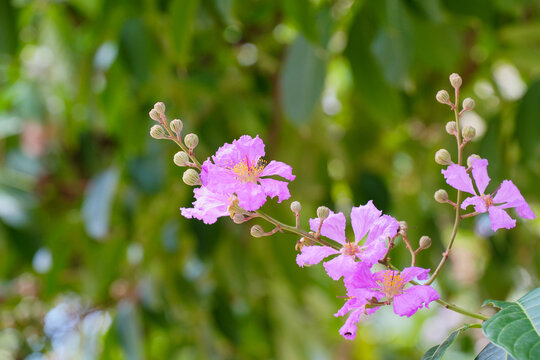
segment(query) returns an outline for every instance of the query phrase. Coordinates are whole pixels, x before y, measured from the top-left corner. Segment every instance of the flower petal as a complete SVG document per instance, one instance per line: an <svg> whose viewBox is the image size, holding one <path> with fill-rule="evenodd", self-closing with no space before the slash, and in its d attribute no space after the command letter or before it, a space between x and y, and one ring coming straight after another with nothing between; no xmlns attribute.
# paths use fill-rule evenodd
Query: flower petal
<svg viewBox="0 0 540 360"><path fill-rule="evenodd" d="M385 256L387 250L387 246L385 240L377 240L372 242L363 248L360 254L357 255L360 260L366 265L371 266L375 264Z"/></svg>
<svg viewBox="0 0 540 360"><path fill-rule="evenodd" d="M536 217L516 186L509 180L504 180L502 183L492 201L496 204L501 204L499 207L503 209L515 207L517 212L520 217L528 219L533 219Z"/></svg>
<svg viewBox="0 0 540 360"><path fill-rule="evenodd" d="M355 236L355 242L358 243L367 233L373 226L376 220L381 216L382 212L376 208L371 200L365 205L361 206L352 208L350 218L351 216L351 222Z"/></svg>
<svg viewBox="0 0 540 360"><path fill-rule="evenodd" d="M201 220L206 224L211 224L216 222L218 217L227 216L229 215L228 208L230 206L229 195L225 194L214 193L204 186L199 188L194 188L194 195L196 200L193 203L194 208L181 208L181 215L187 218L195 218Z"/></svg>
<svg viewBox="0 0 540 360"><path fill-rule="evenodd" d="M430 286L416 285L405 289L403 293L394 297L393 304L394 311L397 315L410 317L420 308L424 306L429 307L429 303L439 299L439 295L435 289Z"/></svg>
<svg viewBox="0 0 540 360"><path fill-rule="evenodd" d="M468 206L473 205L476 212L483 213L487 211L484 200L479 196L474 195L476 196L469 197L465 199L461 205L461 209L466 209Z"/></svg>
<svg viewBox="0 0 540 360"><path fill-rule="evenodd" d="M257 160L265 155L265 146L262 140L257 136L254 138L248 135L243 135L238 140L234 140L232 144L225 144L219 148L215 155L212 158L215 164L221 167L232 167L236 164L242 161L256 162Z"/></svg>
<svg viewBox="0 0 540 360"><path fill-rule="evenodd" d="M321 230L322 235L343 244L346 242L345 236L346 220L344 214L340 212L336 214L330 211L328 218L324 220ZM320 219L317 218L309 220L311 230L315 232L317 231L320 223Z"/></svg>
<svg viewBox="0 0 540 360"><path fill-rule="evenodd" d="M371 266L368 265L362 262L357 262L352 272L345 274L344 278L344 282L347 292L349 296L354 296L359 295L355 292L359 289L376 289L380 287L375 280L374 275L370 270Z"/></svg>
<svg viewBox="0 0 540 360"><path fill-rule="evenodd" d="M416 278L419 280L425 280L428 278L430 269L426 269L418 267L408 267L403 269L403 270L400 274L402 278L405 282L408 282Z"/></svg>
<svg viewBox="0 0 540 360"><path fill-rule="evenodd" d="M360 321L360 317L363 313L363 308L359 308L356 310L352 311L342 327L340 328L339 332L344 338L348 340L352 340L355 338L357 330L357 326L356 324Z"/></svg>
<svg viewBox="0 0 540 360"><path fill-rule="evenodd" d="M329 276L334 280L339 280L342 276L347 275L353 272L355 268L356 263L352 256L344 255L339 255L333 259L328 261L323 264L326 271Z"/></svg>
<svg viewBox="0 0 540 360"><path fill-rule="evenodd" d="M457 164L453 164L448 166L446 170L441 170L442 173L448 184L456 189L467 192L473 195L476 195L471 179L468 173L466 172L466 168Z"/></svg>
<svg viewBox="0 0 540 360"><path fill-rule="evenodd" d="M486 188L490 181L487 171L488 161L487 159L480 159L472 158L472 174L476 184L478 190L480 194L484 194Z"/></svg>
<svg viewBox="0 0 540 360"><path fill-rule="evenodd" d="M497 206L490 206L488 209L489 215L491 222L491 227L494 232L501 228L511 229L511 228L515 227L516 221L510 217L506 211L501 208Z"/></svg>
<svg viewBox="0 0 540 360"><path fill-rule="evenodd" d="M339 253L338 251L332 248L327 246L322 246L314 245L312 246L305 246L301 248L301 253L297 255L296 260L297 264L302 268L305 264L310 265L317 264L330 255Z"/></svg>
<svg viewBox="0 0 540 360"><path fill-rule="evenodd" d="M269 196L273 198L277 196L278 198L278 203L291 197L288 187L288 182L280 181L272 179L259 179L259 182L263 188L264 192Z"/></svg>
<svg viewBox="0 0 540 360"><path fill-rule="evenodd" d="M396 219L388 215L383 215L374 223L369 233L365 245L369 244L374 241L384 241L395 236L399 228L399 224Z"/></svg>
<svg viewBox="0 0 540 360"><path fill-rule="evenodd" d="M282 177L288 180L292 181L296 178L292 173L292 167L282 162L273 160L267 165L266 165L261 174L261 176L266 176L277 175Z"/></svg>
<svg viewBox="0 0 540 360"><path fill-rule="evenodd" d="M261 185L253 183L248 182L246 183L239 183L234 187L234 191L237 195L240 207L248 211L254 211L260 208L266 201L267 196L264 191Z"/></svg>

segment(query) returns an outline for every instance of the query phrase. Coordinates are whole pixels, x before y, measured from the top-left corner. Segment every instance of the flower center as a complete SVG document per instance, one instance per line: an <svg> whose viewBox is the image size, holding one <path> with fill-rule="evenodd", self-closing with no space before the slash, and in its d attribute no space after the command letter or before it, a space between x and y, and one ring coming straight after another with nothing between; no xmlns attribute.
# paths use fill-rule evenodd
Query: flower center
<svg viewBox="0 0 540 360"><path fill-rule="evenodd" d="M380 286L380 290L384 293L387 298L392 298L396 295L400 294L405 284L405 282L401 275L396 271L388 270L384 270L379 276L377 282Z"/></svg>
<svg viewBox="0 0 540 360"><path fill-rule="evenodd" d="M244 183L249 182L255 182L259 179L259 175L261 174L264 169L266 165L266 161L260 159L257 161L251 161L247 158L236 164L232 167L232 171L236 174L237 179Z"/></svg>
<svg viewBox="0 0 540 360"><path fill-rule="evenodd" d="M348 242L343 246L341 252L345 255L353 256L361 252L361 250L359 246L354 243Z"/></svg>
<svg viewBox="0 0 540 360"><path fill-rule="evenodd" d="M485 202L486 209L493 205L493 197L490 195L481 195L482 200Z"/></svg>

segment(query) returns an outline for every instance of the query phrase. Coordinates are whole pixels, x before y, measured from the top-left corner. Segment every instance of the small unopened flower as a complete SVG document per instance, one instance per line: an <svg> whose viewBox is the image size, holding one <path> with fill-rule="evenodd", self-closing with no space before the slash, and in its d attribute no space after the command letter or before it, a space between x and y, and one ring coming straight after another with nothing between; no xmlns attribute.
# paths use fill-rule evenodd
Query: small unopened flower
<svg viewBox="0 0 540 360"><path fill-rule="evenodd" d="M447 183L458 190L474 195L464 200L460 207L465 210L468 206L473 205L476 212L481 213L488 212L490 218L493 231L503 228L509 229L515 227L516 221L509 216L505 209L514 208L519 216L526 219L535 219L535 215L513 182L509 180L504 180L498 188L491 194L485 194L485 191L490 181L487 171L488 160L484 159L471 158L472 175L479 193L476 192L471 179L465 167L456 164L450 165L447 169L442 171Z"/></svg>
<svg viewBox="0 0 540 360"><path fill-rule="evenodd" d="M302 207L300 202L296 201L293 201L290 206L291 211L297 214L301 211Z"/></svg>
<svg viewBox="0 0 540 360"><path fill-rule="evenodd" d="M185 184L192 186L194 186L201 185L201 181L199 173L195 170L193 169L189 169L184 172L184 173L182 178Z"/></svg>
<svg viewBox="0 0 540 360"><path fill-rule="evenodd" d="M317 208L317 217L322 220L323 220L327 219L330 213L330 211L328 207L324 206L321 206Z"/></svg>
<svg viewBox="0 0 540 360"><path fill-rule="evenodd" d="M150 134L153 138L158 139L162 139L166 138L166 134L164 128L159 125L153 125L150 130Z"/></svg>
<svg viewBox="0 0 540 360"><path fill-rule="evenodd" d="M160 114L164 114L166 109L165 104L162 102L157 102L156 104L155 102L154 109Z"/></svg>
<svg viewBox="0 0 540 360"><path fill-rule="evenodd" d="M475 105L475 101L471 98L466 98L465 100L464 98L462 105L464 110L466 110L466 111L474 109Z"/></svg>
<svg viewBox="0 0 540 360"><path fill-rule="evenodd" d="M329 215L323 222L320 234L341 244L342 248L338 251L328 246L304 246L301 253L297 255L296 262L300 266L317 264L327 257L333 255L339 255L324 263L325 270L332 279L337 280L353 270L358 259L371 266L383 258L387 248L386 240L396 235L399 227L397 220L390 216L384 215L370 201L365 205L351 208L351 221L355 237L355 241L350 241L345 237L346 219L342 212L336 214L330 211ZM321 219L310 219L310 227L312 231L318 231ZM360 241L367 235L364 243L360 245Z"/></svg>
<svg viewBox="0 0 540 360"><path fill-rule="evenodd" d="M434 195L435 200L439 203L444 203L448 202L449 198L447 191L444 190L444 189L440 189L436 191Z"/></svg>
<svg viewBox="0 0 540 360"><path fill-rule="evenodd" d="M181 120L179 119L175 119L170 122L170 127L173 132L177 134L180 134L183 128L183 124Z"/></svg>
<svg viewBox="0 0 540 360"><path fill-rule="evenodd" d="M437 164L442 165L449 165L453 163L451 157L450 153L445 149L441 149L437 151L435 155L435 160Z"/></svg>
<svg viewBox="0 0 540 360"><path fill-rule="evenodd" d="M198 145L199 141L199 139L197 135L192 133L185 135L184 142L185 144L188 148L193 149Z"/></svg>
<svg viewBox="0 0 540 360"><path fill-rule="evenodd" d="M462 135L465 140L469 141L473 139L476 135L476 130L474 127L470 126L465 126L462 130Z"/></svg>
<svg viewBox="0 0 540 360"><path fill-rule="evenodd" d="M451 121L447 123L445 127L446 132L451 135L455 135L457 131L457 124L455 121Z"/></svg>
<svg viewBox="0 0 540 360"><path fill-rule="evenodd" d="M450 103L450 98L448 92L445 90L439 90L436 95L436 99L439 103L446 104Z"/></svg>
<svg viewBox="0 0 540 360"><path fill-rule="evenodd" d="M451 84L455 89L459 89L461 87L462 83L462 79L460 75L456 73L454 73L450 75L449 78Z"/></svg>
<svg viewBox="0 0 540 360"><path fill-rule="evenodd" d="M189 156L186 152L182 151L178 151L174 156L173 160L176 165L181 167L186 166L189 164Z"/></svg>
<svg viewBox="0 0 540 360"><path fill-rule="evenodd" d="M357 324L361 315L374 313L382 304L393 304L394 311L397 315L410 317L423 307L429 308L429 303L439 299L439 295L435 289L430 286L422 285L405 286L414 279L424 280L428 278L429 269L425 269L417 267L409 267L400 272L392 270L383 270L372 274L369 267L361 263L357 263L353 272L344 278L349 299L334 316L344 316L350 312L346 322L340 330L340 334L350 341L356 337Z"/></svg>
<svg viewBox="0 0 540 360"><path fill-rule="evenodd" d="M421 237L419 241L419 249L427 249L431 246L432 242L432 239L428 236L425 235Z"/></svg>

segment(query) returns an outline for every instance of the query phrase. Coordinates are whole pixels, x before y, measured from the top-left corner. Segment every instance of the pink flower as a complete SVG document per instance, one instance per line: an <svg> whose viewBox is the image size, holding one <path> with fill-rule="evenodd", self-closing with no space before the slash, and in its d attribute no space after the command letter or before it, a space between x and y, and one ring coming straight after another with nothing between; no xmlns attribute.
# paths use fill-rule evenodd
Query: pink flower
<svg viewBox="0 0 540 360"><path fill-rule="evenodd" d="M535 215L532 211L516 186L509 180L504 180L496 191L491 194L483 194L490 181L487 171L488 160L484 159L472 159L472 174L477 188L480 195L476 193L471 179L465 167L456 164L450 165L447 169L442 171L447 183L457 189L474 195L464 200L461 206L462 209L466 209L469 205L474 205L475 211L479 213L484 213L488 211L493 231L503 228L509 229L515 227L516 220L512 219L504 209L515 208L518 215L523 218L530 219L534 219Z"/></svg>
<svg viewBox="0 0 540 360"><path fill-rule="evenodd" d="M311 265L318 263L328 256L339 254L331 260L324 263L325 270L332 279L337 280L355 269L356 260L360 260L370 267L384 257L387 249L386 239L393 237L397 233L399 226L398 222L391 216L385 215L373 205L371 200L366 205L352 208L351 215L351 221L355 237L353 242L348 241L345 236L346 220L342 212L336 214L331 211L329 217L322 223L321 234L343 245L339 251L327 246L304 246L296 260L298 265L302 267L306 264ZM310 227L312 231L318 231L320 219L310 219ZM360 241L364 238L368 234L364 243L360 246Z"/></svg>
<svg viewBox="0 0 540 360"><path fill-rule="evenodd" d="M211 192L206 186L202 186L194 189L194 195L196 200L193 203L194 208L180 208L182 215L187 218L195 218L201 220L206 224L212 224L216 222L219 217L230 215L229 209L233 204L235 197L231 195Z"/></svg>
<svg viewBox="0 0 540 360"><path fill-rule="evenodd" d="M349 299L334 316L344 316L350 312L348 319L340 330L341 335L350 340L354 339L356 334L356 327L361 315L374 313L381 305L392 303L394 311L397 315L410 317L419 309L423 307L429 308L429 303L439 299L439 294L431 286L421 285L415 285L405 288L406 284L415 278L422 280L428 279L429 270L417 267L409 267L400 272L392 270L385 270L374 273L370 272L369 267L361 263L357 263L354 271L344 278Z"/></svg>
<svg viewBox="0 0 540 360"><path fill-rule="evenodd" d="M254 138L244 135L231 144L225 143L212 158L205 161L202 166L201 177L202 184L215 193L236 194L239 202L239 206L248 211L254 211L260 208L266 201L267 196L278 197L278 202L288 199L290 195L288 188L288 182L272 179L267 176L278 175L290 181L295 179L290 166L282 162L272 161L268 164L261 159L265 154L263 141L258 136Z"/></svg>

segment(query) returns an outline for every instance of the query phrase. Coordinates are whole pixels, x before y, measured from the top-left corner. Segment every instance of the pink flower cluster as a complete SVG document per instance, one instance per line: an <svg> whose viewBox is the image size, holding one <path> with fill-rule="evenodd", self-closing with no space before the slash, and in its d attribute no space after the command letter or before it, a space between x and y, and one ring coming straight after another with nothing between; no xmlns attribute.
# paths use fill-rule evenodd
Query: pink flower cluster
<svg viewBox="0 0 540 360"><path fill-rule="evenodd" d="M320 234L333 240L342 245L340 251L328 246L321 246L315 245L302 247L301 252L297 257L298 266L313 265L332 255L338 255L323 264L327 274L336 281L343 277L347 292L348 302L334 315L343 316L350 312L345 324L340 330L340 334L351 341L356 335L356 324L360 321L361 315L374 313L380 306L393 304L394 312L401 316L411 316L420 308L424 306L428 307L429 303L439 299L437 291L430 286L418 285L404 287L413 279L425 280L428 276L429 270L416 267L405 268L402 272L392 270L370 271L373 266L383 259L388 249L388 241L397 235L399 228L399 223L393 217L383 214L370 201L365 205L351 208L351 223L355 237L354 241L350 241L345 237L346 220L343 213L331 213L320 226L320 219L310 219L310 229L315 232L320 228Z"/></svg>
<svg viewBox="0 0 540 360"><path fill-rule="evenodd" d="M288 188L288 182L270 178L268 177L276 175L290 181L295 179L290 166L278 161L272 161L268 164L262 159L265 154L265 146L263 142L257 135L255 138L245 135L229 144L228 142L219 148L215 155L205 161L202 166L201 177L202 187L194 189L195 201L192 208L180 208L182 215L188 218L197 218L207 224L215 223L219 217L230 215L230 207L236 204L246 211L254 211L258 209L265 203L268 196L277 197L278 203L291 197Z"/></svg>
<svg viewBox="0 0 540 360"><path fill-rule="evenodd" d="M485 194L485 191L490 181L487 171L488 161L485 159L472 159L470 170L456 164L449 165L447 169L442 171L447 183L456 189L473 195L463 201L460 208L465 209L471 205L474 206L475 212L480 213L488 212L490 218L493 231L503 228L509 229L515 227L516 220L511 218L505 209L515 208L518 215L523 218L528 219L535 219L535 215L523 197L518 189L511 180L504 180L498 188L492 194ZM475 190L469 172L472 172L472 176L475 182L478 193Z"/></svg>

